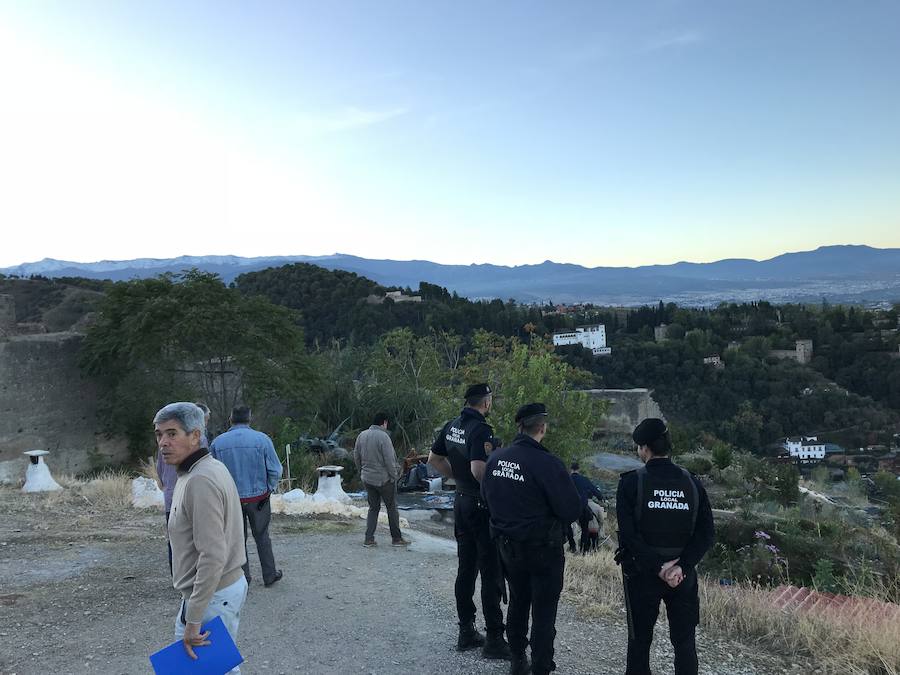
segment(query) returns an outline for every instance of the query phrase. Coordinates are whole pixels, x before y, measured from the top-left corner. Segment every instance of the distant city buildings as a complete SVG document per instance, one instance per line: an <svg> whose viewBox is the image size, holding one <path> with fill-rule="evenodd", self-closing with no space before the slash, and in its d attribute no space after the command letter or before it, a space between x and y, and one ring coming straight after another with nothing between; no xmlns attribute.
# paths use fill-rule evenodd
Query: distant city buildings
<svg viewBox="0 0 900 675"><path fill-rule="evenodd" d="M554 346L559 346L579 344L590 350L594 356L605 356L611 354L611 348L607 347L605 325L601 324L579 326L572 332L564 332L554 333L553 338L553 342Z"/></svg>

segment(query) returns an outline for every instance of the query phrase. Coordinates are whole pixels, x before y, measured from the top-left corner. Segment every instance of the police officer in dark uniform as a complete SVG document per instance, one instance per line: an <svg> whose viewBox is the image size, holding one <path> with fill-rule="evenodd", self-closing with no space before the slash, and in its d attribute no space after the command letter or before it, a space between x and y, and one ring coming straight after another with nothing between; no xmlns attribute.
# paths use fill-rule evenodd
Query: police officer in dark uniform
<svg viewBox="0 0 900 675"><path fill-rule="evenodd" d="M493 429L484 419L492 407L492 391L486 383L469 386L465 393L466 404L459 416L448 422L438 434L432 446L428 462L443 475L455 479L454 528L458 546L458 571L455 586L455 593L459 624L458 651L482 647L482 656L491 659L510 659L509 647L504 638L503 616L500 605L503 588L503 580L496 547L490 536L488 509L481 499L480 485L488 456L498 444L493 435ZM481 573L481 598L487 633L487 639L475 629L476 606L473 601L476 579Z"/></svg>
<svg viewBox="0 0 900 675"><path fill-rule="evenodd" d="M580 473L580 466L578 462L573 462L570 467L572 480L581 498L582 504L582 511L579 516L578 521L581 533L580 538L580 550L583 555L591 549L589 529L589 524L594 518L593 512L587 504L592 497L599 502L603 501L603 496L600 490L586 477ZM566 530L567 540L571 551L575 552L574 538L571 523Z"/></svg>
<svg viewBox="0 0 900 675"><path fill-rule="evenodd" d="M509 607L507 615L507 633L512 654L511 673L517 675L528 673L543 675L555 670L554 653L555 623L559 598L563 584L565 527L581 513L581 499L564 464L541 444L547 430L548 414L543 403L533 403L520 407L515 418L519 432L512 444L493 453L488 460L482 484L482 494L489 507L492 533L497 541L509 586ZM531 671L525 652L528 638L529 611L533 617L530 640L532 659Z"/></svg>
<svg viewBox="0 0 900 675"><path fill-rule="evenodd" d="M706 490L697 478L670 460L671 443L666 425L661 419L646 418L634 429L633 436L639 458L646 464L640 469L622 474L618 487L616 506L620 546L615 559L622 564L629 631L626 675L650 675L649 658L654 626L658 616L660 599L665 603L674 655L675 675L696 675L698 667L694 630L699 622L698 582L695 568L715 540L713 518Z"/></svg>

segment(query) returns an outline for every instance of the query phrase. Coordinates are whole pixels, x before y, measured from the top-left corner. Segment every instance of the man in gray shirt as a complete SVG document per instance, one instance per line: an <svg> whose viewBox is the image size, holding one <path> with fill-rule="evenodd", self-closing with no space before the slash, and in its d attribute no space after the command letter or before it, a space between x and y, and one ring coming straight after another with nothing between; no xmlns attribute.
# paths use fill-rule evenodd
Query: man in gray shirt
<svg viewBox="0 0 900 675"><path fill-rule="evenodd" d="M374 547L376 543L374 537L382 499L386 509L393 546L406 546L409 542L403 540L399 525L399 516L396 500L399 469L395 451L390 437L387 432L388 416L384 413L377 413L371 426L359 434L354 447L354 460L367 491L369 507L364 543L365 547Z"/></svg>

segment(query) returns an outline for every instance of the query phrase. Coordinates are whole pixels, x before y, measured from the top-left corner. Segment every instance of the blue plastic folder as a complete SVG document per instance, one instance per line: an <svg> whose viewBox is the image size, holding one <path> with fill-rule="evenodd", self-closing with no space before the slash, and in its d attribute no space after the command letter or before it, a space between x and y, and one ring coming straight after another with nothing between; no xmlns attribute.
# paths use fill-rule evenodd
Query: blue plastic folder
<svg viewBox="0 0 900 675"><path fill-rule="evenodd" d="M210 646L194 647L194 651L198 658L194 661L187 654L182 641L177 641L153 654L149 658L156 675L223 675L237 666L244 660L224 625L220 616L201 626L200 632L210 631Z"/></svg>

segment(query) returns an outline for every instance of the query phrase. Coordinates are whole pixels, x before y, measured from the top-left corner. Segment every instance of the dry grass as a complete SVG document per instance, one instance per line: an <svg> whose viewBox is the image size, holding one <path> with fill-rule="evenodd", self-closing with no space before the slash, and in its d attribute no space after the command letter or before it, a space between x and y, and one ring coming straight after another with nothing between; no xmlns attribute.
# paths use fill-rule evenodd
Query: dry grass
<svg viewBox="0 0 900 675"><path fill-rule="evenodd" d="M592 617L620 615L624 606L622 580L620 569L613 560L613 552L605 547L589 555L568 556L566 562L564 585L564 594L568 600L576 604L584 615Z"/></svg>
<svg viewBox="0 0 900 675"><path fill-rule="evenodd" d="M149 478L158 484L159 484L159 477L155 461L155 460L152 456L144 460L139 460L138 472L143 477Z"/></svg>
<svg viewBox="0 0 900 675"><path fill-rule="evenodd" d="M85 502L94 508L106 510L131 508L132 492L131 483L132 477L128 472L119 470L106 470L88 480L82 480L66 474L62 474L54 477L57 482L65 489L46 493L43 502L45 507L52 507L63 503L78 502Z"/></svg>
<svg viewBox="0 0 900 675"><path fill-rule="evenodd" d="M702 626L710 632L745 642L759 642L787 655L799 654L812 659L825 672L846 675L900 675L900 621L883 621L876 624L836 616L789 613L774 607L766 590L748 585L739 585L727 587L701 580L700 586ZM587 556L574 556L567 558L564 594L586 616L621 616L624 608L621 571L615 564L611 550L604 549Z"/></svg>

